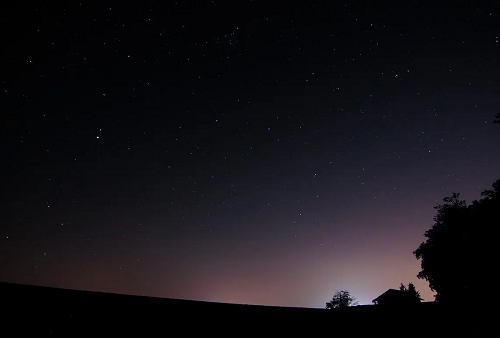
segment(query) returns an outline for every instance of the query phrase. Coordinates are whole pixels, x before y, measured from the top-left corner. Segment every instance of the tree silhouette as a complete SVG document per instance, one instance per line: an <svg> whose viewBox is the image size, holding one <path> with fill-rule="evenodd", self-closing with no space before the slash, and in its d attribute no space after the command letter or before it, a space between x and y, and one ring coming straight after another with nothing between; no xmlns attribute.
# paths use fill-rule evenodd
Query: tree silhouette
<svg viewBox="0 0 500 338"><path fill-rule="evenodd" d="M493 122L497 124L500 124L500 113L499 113L495 116L495 120Z"/></svg>
<svg viewBox="0 0 500 338"><path fill-rule="evenodd" d="M405 297L408 301L408 303L418 303L422 301L424 299L422 299L420 294L416 289L413 283L410 282L407 288L402 282L400 287L400 291L404 293Z"/></svg>
<svg viewBox="0 0 500 338"><path fill-rule="evenodd" d="M436 206L437 211L432 228L426 231L424 235L427 239L414 252L415 257L420 260L422 270L418 273L417 278L428 280L430 288L436 292L436 301L452 303L483 303L499 297L495 291L486 297L480 293L492 283L493 271L500 259L495 235L500 221L500 179L493 183L493 189L482 191L480 201L473 201L471 205L467 205L465 201L460 199L460 194L454 192L451 197L443 198L444 203Z"/></svg>
<svg viewBox="0 0 500 338"><path fill-rule="evenodd" d="M348 307L357 305L358 303L355 298L350 295L349 291L345 290L341 290L336 292L333 297L330 301L326 303L326 309L331 309L346 308Z"/></svg>

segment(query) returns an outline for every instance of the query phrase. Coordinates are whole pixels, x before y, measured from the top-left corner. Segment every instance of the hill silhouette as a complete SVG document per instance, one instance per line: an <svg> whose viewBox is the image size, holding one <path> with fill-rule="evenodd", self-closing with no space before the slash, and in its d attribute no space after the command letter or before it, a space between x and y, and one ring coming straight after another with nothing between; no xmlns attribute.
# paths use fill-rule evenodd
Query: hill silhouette
<svg viewBox="0 0 500 338"><path fill-rule="evenodd" d="M424 336L457 334L468 336L492 335L498 331L493 325L493 313L488 311L447 308L440 304L432 302L424 302L410 308L381 308L374 305L358 306L334 310L231 304L124 295L15 284L0 282L0 289L3 311L4 330L15 326L17 334L27 333L60 336L138 334L143 335L186 334L216 334L224 336L233 336L237 334L276 334L297 333L310 335L333 331L337 334L346 334L358 336L372 335L380 331L386 336Z"/></svg>

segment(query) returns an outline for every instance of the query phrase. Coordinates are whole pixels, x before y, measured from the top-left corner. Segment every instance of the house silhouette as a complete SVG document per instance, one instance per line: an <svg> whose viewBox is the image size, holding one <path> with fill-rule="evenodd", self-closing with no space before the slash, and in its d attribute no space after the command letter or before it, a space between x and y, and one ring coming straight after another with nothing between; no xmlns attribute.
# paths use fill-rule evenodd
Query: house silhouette
<svg viewBox="0 0 500 338"><path fill-rule="evenodd" d="M412 303L408 297L403 291L394 289L389 289L383 293L372 301L375 305L384 306L384 307L389 306L397 306L408 305Z"/></svg>

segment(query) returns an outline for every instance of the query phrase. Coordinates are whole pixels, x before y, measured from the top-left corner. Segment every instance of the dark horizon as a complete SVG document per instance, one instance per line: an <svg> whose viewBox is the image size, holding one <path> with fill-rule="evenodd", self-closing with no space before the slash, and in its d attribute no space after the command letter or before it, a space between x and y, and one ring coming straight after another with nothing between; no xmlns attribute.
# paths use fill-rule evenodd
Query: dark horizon
<svg viewBox="0 0 500 338"><path fill-rule="evenodd" d="M318 309L327 310L324 306L320 307L295 307L275 305L250 304L242 303L236 303L212 301L198 300L180 298L151 296L142 294L119 293L94 290L75 289L62 287L47 286L34 284L29 284L0 281L0 288L11 288L15 287L24 288L31 288L40 289L39 292L43 293L43 290L49 289L51 291L65 291L81 293L99 294L113 296L127 296L152 299L163 300L170 301L168 300L179 301L190 303L201 303L218 304L255 306L264 307L302 309ZM373 302L368 304L355 304L350 307L378 307ZM419 303L435 303L435 299L430 301L422 301Z"/></svg>
<svg viewBox="0 0 500 338"><path fill-rule="evenodd" d="M7 290L13 294L5 293L9 295L9 301L18 296L24 295L27 301L33 302L38 297L43 297L52 293L60 295L64 293L73 297L81 298L87 295L94 297L105 297L109 300L116 296L124 300L127 299L166 301L173 301L180 305L189 307L190 304L225 305L272 308L290 309L319 310L332 311L323 307L291 307L275 305L268 305L222 302L212 301L196 300L177 298L168 298L151 296L136 294L128 294L109 292L84 290L80 289L72 289L61 287L45 286L30 284L15 283L0 281L0 291L4 292ZM379 308L381 307L371 302L370 304L355 304L348 307L370 307ZM434 300L432 301L423 301L416 305L428 303L436 303ZM35 296L34 300L26 298L30 295ZM390 309L397 310L397 304ZM440 302L438 306L444 306Z"/></svg>
<svg viewBox="0 0 500 338"><path fill-rule="evenodd" d="M337 290L347 289L363 305L387 290L412 281L426 302L434 299L427 282L416 278L421 266L413 254L434 222L434 206L455 191L471 203L500 176L500 127L491 123L500 108L500 5L495 3L464 1L453 7L418 2L380 7L371 2L300 2L293 6L257 1L112 2L36 5L17 2L4 6L0 23L5 36L2 56L0 153L2 157L0 227L0 280L7 282L96 291L227 303L322 308Z"/></svg>
<svg viewBox="0 0 500 338"><path fill-rule="evenodd" d="M99 333L101 335L137 334L144 335L175 332L181 329L187 330L191 333L207 334L213 332L222 335L232 335L243 327L247 334L257 334L263 331L273 334L303 333L312 334L323 332L334 327L336 333L363 336L373 332L373 328L390 319L392 320L384 326L385 336L400 336L403 332L406 336L417 337L435 335L459 334L463 336L491 335L498 331L494 324L494 315L488 307L476 308L447 307L445 304L436 302L420 303L405 308L373 305L369 306L358 306L332 310L308 308L293 308L270 306L212 303L130 296L66 290L41 287L18 286L0 282L0 292L3 296L3 304L7 309L5 321L18 323L20 312L23 319L31 325L20 325L17 331L24 334L47 334L61 336ZM186 328L186 321L197 324ZM415 325L415 318L419 318L419 325Z"/></svg>

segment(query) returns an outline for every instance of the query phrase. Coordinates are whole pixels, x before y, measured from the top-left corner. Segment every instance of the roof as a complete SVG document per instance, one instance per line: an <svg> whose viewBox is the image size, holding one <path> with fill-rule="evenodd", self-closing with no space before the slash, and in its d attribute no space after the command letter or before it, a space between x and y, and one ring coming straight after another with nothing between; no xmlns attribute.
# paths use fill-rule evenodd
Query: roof
<svg viewBox="0 0 500 338"><path fill-rule="evenodd" d="M373 303L382 299L395 298L399 298L403 295L402 294L400 290L393 289L389 289L383 293L372 301Z"/></svg>

